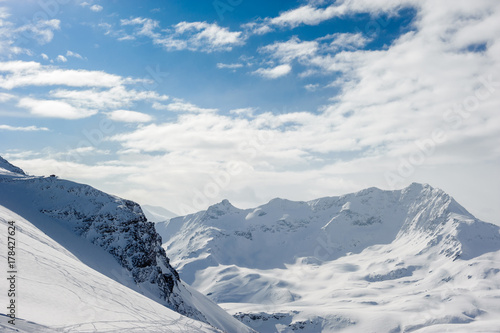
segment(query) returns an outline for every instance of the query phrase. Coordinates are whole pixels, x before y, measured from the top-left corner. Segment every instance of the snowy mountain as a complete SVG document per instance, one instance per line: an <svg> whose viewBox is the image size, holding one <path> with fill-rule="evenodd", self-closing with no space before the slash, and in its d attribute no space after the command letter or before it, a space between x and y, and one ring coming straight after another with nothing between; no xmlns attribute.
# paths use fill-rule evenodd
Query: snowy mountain
<svg viewBox="0 0 500 333"><path fill-rule="evenodd" d="M0 220L3 228L7 230L9 222L15 223L17 234L17 248L19 303L18 317L27 321L19 321L22 326L38 325L73 331L146 331L150 332L171 331L203 331L250 332L250 330L211 301L183 282L170 264L153 223L147 221L139 205L133 202L103 193L89 186L52 177L35 177L26 175L23 171L0 158ZM7 248L7 240L5 236L2 240L2 248ZM2 257L7 259L2 250ZM2 284L9 282L3 279Z"/></svg>
<svg viewBox="0 0 500 333"><path fill-rule="evenodd" d="M260 332L289 332L293 331L316 332L330 331L355 332L424 332L463 331L499 332L500 319L500 227L476 219L447 194L428 185L414 184L397 192L370 188L356 193L304 202L275 199L255 209L238 209L225 200L204 211L156 224L171 262L186 281L228 310L237 318Z"/></svg>

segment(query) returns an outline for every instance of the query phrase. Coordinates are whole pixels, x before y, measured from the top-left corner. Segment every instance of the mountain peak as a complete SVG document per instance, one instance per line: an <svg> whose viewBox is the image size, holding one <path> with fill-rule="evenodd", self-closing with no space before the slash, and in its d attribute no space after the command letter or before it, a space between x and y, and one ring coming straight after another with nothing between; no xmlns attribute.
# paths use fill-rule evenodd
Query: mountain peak
<svg viewBox="0 0 500 333"><path fill-rule="evenodd" d="M26 175L26 174L21 168L17 167L10 163L6 160L0 156L0 169L3 169L12 173L20 174L22 175Z"/></svg>
<svg viewBox="0 0 500 333"><path fill-rule="evenodd" d="M237 211L239 209L234 206L226 199L225 199L218 203L217 203L209 207L206 211L206 216L210 217L211 218L217 218L221 216L225 215L231 212Z"/></svg>

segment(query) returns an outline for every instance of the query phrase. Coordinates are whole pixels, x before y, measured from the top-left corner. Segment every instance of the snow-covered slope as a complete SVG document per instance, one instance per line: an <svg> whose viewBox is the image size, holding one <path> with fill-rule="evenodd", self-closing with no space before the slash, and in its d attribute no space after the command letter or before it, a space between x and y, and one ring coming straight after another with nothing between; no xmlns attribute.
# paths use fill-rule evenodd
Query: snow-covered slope
<svg viewBox="0 0 500 333"><path fill-rule="evenodd" d="M181 281L178 274L170 265L161 244L161 239L154 229L154 224L146 220L140 207L136 203L103 193L89 186L50 177L31 177L2 159L0 167L0 216L3 222L14 219L19 227L19 268L21 307L18 314L21 318L51 327L72 325L71 330L92 331L92 327L105 320L103 330L119 329L124 324L129 331L136 327L143 331L156 331L169 331L169 324L175 332L177 319L186 322L188 332L198 325L204 329L211 326L229 332L245 332L250 330L200 293ZM85 309L75 311L75 306L81 304L92 312L98 312L98 317L88 320L85 316ZM51 274L58 278L52 283ZM148 321L143 325L138 325L139 321ZM134 311L138 315L128 315ZM58 315L49 315L50 311Z"/></svg>
<svg viewBox="0 0 500 333"><path fill-rule="evenodd" d="M310 332L343 330L357 332L363 331L384 332L429 331L447 329L467 331L496 331L500 323L500 263L500 227L477 220L447 194L428 185L413 184L399 191L387 191L371 188L356 193L304 202L275 199L255 209L241 210L224 201L202 212L169 220L155 226L165 241L164 246L174 266L188 282L236 315L241 320L262 332L284 332L299 330Z"/></svg>
<svg viewBox="0 0 500 333"><path fill-rule="evenodd" d="M135 332L162 332L191 332L195 331L216 332L214 328L208 325L181 315L117 282L134 282L131 278L116 261L102 249L96 246L89 247L87 242L49 218L36 221L38 226L42 225L45 233L27 220L3 206L0 206L0 229L7 231L9 221L14 221L16 229L16 259L17 269L16 290L17 315L22 319L17 319L14 327L3 319L0 328L2 332L18 331L25 332L51 332L58 330L65 332L114 332L118 331ZM2 291L8 290L7 280L2 278L0 287ZM6 237L0 237L0 244L3 249L7 248ZM49 237L56 232L62 244ZM3 250L0 255L4 264L8 261ZM93 266L99 266L103 273L89 267L89 262Z"/></svg>

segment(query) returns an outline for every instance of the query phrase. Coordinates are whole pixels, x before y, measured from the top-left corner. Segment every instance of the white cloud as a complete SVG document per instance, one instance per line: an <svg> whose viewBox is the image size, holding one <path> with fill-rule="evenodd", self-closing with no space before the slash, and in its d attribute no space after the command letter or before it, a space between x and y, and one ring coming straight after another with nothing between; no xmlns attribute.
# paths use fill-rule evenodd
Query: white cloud
<svg viewBox="0 0 500 333"><path fill-rule="evenodd" d="M377 1L361 0L355 1L338 1L325 7L323 2L311 2L305 5L281 13L277 17L261 19L244 25L248 30L254 34L263 34L274 30L274 26L282 28L287 27L292 29L301 25L317 25L323 22L337 17L341 17L358 13L369 13L374 16L382 12L391 15L395 15L401 9L405 7L414 7L418 8L421 2L414 0L383 0Z"/></svg>
<svg viewBox="0 0 500 333"><path fill-rule="evenodd" d="M67 58L62 55L58 55L56 59L58 62L67 62Z"/></svg>
<svg viewBox="0 0 500 333"><path fill-rule="evenodd" d="M268 79L275 79L286 75L291 72L292 68L289 64L283 64L275 67L269 68L260 68L253 72L253 73L261 76Z"/></svg>
<svg viewBox="0 0 500 333"><path fill-rule="evenodd" d="M258 108L248 107L247 108L243 108L233 109L229 111L231 115L232 114L233 114L241 116L249 116L249 117L253 116L253 114L257 109Z"/></svg>
<svg viewBox="0 0 500 333"><path fill-rule="evenodd" d="M220 51L227 51L231 50L233 46L244 45L245 38L240 31L232 32L227 28L218 26L216 23L198 22L181 22L175 25L170 29L160 31L159 22L149 18L136 17L134 18L121 20L121 26L138 26L131 37L143 36L151 38L152 42L163 47L169 51L186 49L193 51L209 52ZM118 37L120 40L133 39L128 35Z"/></svg>
<svg viewBox="0 0 500 333"><path fill-rule="evenodd" d="M299 37L294 36L288 42L276 42L272 44L259 48L259 52L271 54L272 57L280 59L283 62L290 62L295 59L300 59L312 56L318 51L319 47L318 42L314 41L300 41Z"/></svg>
<svg viewBox="0 0 500 333"><path fill-rule="evenodd" d="M222 69L235 69L243 67L244 65L240 63L230 63L232 64L217 63L217 68Z"/></svg>
<svg viewBox="0 0 500 333"><path fill-rule="evenodd" d="M329 44L329 48L333 51L337 51L343 49L353 50L364 47L370 40L358 32L354 34L350 33L337 33L325 36L317 40L327 40L331 39L332 40Z"/></svg>
<svg viewBox="0 0 500 333"><path fill-rule="evenodd" d="M73 105L84 108L115 109L132 105L133 102L140 101L147 101L152 102L161 101L165 101L169 99L169 97L165 95L161 95L153 91L139 91L132 89L128 89L122 85L118 85L109 89L104 90L96 88L84 90L76 90L58 89L50 92L50 97L61 99L66 101Z"/></svg>
<svg viewBox="0 0 500 333"><path fill-rule="evenodd" d="M112 87L127 83L131 83L135 81L128 78L123 78L117 75L105 73L101 71L73 70L60 69L52 66L45 66L35 62L12 61L8 62L0 62L0 73L9 73L0 76L0 87L6 89L11 89L26 86L39 86L62 85L77 87Z"/></svg>
<svg viewBox="0 0 500 333"><path fill-rule="evenodd" d="M26 37L35 39L40 44L45 44L49 42L53 39L54 35L54 31L60 29L60 20L54 19L49 20L39 20L34 23L30 23L16 28L16 33L20 33Z"/></svg>
<svg viewBox="0 0 500 333"><path fill-rule="evenodd" d="M90 10L94 11L95 12L99 12L103 10L103 7L99 5L95 4L95 5L90 6Z"/></svg>
<svg viewBox="0 0 500 333"><path fill-rule="evenodd" d="M83 58L80 54L73 52L69 50L67 50L66 55L66 57L74 57L79 59L83 59Z"/></svg>
<svg viewBox="0 0 500 333"><path fill-rule="evenodd" d="M6 7L0 7L0 55L9 55L7 56L18 54L25 52L25 50L19 47L14 45L15 38L16 32L13 23L7 20L10 16L10 15Z"/></svg>
<svg viewBox="0 0 500 333"><path fill-rule="evenodd" d="M273 25L295 27L301 24L316 25L325 20L331 19L336 16L339 16L344 13L343 7L333 5L326 8L317 8L313 6L309 5L305 5L298 8L290 10L280 14L279 16L271 19L269 23Z"/></svg>
<svg viewBox="0 0 500 333"><path fill-rule="evenodd" d="M27 40L32 39L36 40L40 44L45 44L51 41L54 35L54 31L60 29L60 21L56 19L48 20L39 19L35 22L30 22L23 25L16 25L12 22L8 20L11 16L8 9L4 7L0 7L0 55L5 55L9 56L21 54L34 55L31 50L15 45L25 43L26 44Z"/></svg>
<svg viewBox="0 0 500 333"><path fill-rule="evenodd" d="M18 127L7 125L1 125L0 123L0 130L17 131L48 131L49 129L45 127L30 126L22 127Z"/></svg>
<svg viewBox="0 0 500 333"><path fill-rule="evenodd" d="M41 57L45 60L48 60L49 58L45 53L41 53Z"/></svg>
<svg viewBox="0 0 500 333"><path fill-rule="evenodd" d="M87 109L77 108L67 103L62 101L52 100L39 100L27 97L19 99L18 106L29 110L31 114L41 117L59 118L66 119L76 119L85 118L93 115L97 113L97 110L93 110Z"/></svg>
<svg viewBox="0 0 500 333"><path fill-rule="evenodd" d="M189 42L195 49L218 50L224 49L231 50L231 46L243 44L242 32L230 32L226 27L220 27L216 24L210 24L206 22L181 22L174 26L177 34L186 34L190 35Z"/></svg>
<svg viewBox="0 0 500 333"><path fill-rule="evenodd" d="M15 98L15 96L11 94L5 93L0 93L0 102L5 102Z"/></svg>
<svg viewBox="0 0 500 333"><path fill-rule="evenodd" d="M121 26L129 26L127 25L136 26L141 26L136 32L137 35L148 36L146 37L156 38L160 36L159 34L154 32L159 26L159 22L155 20L147 18L136 17L132 19L121 19Z"/></svg>
<svg viewBox="0 0 500 333"><path fill-rule="evenodd" d="M320 84L308 84L304 86L305 89L309 91L316 91L318 89L319 85Z"/></svg>
<svg viewBox="0 0 500 333"><path fill-rule="evenodd" d="M165 110L178 112L199 113L211 113L219 111L213 108L202 108L195 105L191 103L183 101L182 99L174 99L174 102L166 105L158 103L153 103L153 108L160 110Z"/></svg>
<svg viewBox="0 0 500 333"><path fill-rule="evenodd" d="M153 120L153 119L150 115L134 111L124 110L116 110L109 113L108 112L108 117L112 120L122 122L127 122L138 123L149 122Z"/></svg>

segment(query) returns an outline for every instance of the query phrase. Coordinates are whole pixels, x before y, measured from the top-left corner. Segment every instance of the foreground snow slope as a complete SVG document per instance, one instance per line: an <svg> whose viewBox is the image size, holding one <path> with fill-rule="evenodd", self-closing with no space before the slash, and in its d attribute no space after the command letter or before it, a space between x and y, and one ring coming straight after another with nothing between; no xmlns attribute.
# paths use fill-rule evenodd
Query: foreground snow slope
<svg viewBox="0 0 500 333"><path fill-rule="evenodd" d="M413 331L498 331L500 314L500 227L477 220L447 194L428 185L413 184L403 190L385 191L373 188L339 197L324 198L307 202L294 202L277 198L255 209L240 210L225 200L203 212L173 219L155 226L165 241L164 246L174 266L192 285L219 303L241 320L261 332L277 332L302 331L309 332L338 331L406 332Z"/></svg>
<svg viewBox="0 0 500 333"><path fill-rule="evenodd" d="M120 274L124 269L103 250L96 246L89 247L86 241L76 236L70 231L48 218L37 223L49 226L48 235L24 218L0 205L0 229L7 231L7 221L15 221L17 242L16 246L17 278L17 315L25 320L16 320L16 329L27 332L51 332L55 330L77 332L114 332L118 331L135 332L191 332L195 331L216 332L214 328L206 324L186 317L134 291L86 265L85 261L93 261L93 266L101 266L108 275L116 274L118 279L127 279L127 274ZM7 332L14 329L6 320L2 319L0 330ZM60 239L64 239L64 243L60 244L50 237L51 233L58 233ZM6 237L0 237L0 247L7 248ZM7 290L7 279L1 279L1 290ZM78 257L62 245L70 244L71 250L78 253ZM1 251L2 263L6 262L5 252Z"/></svg>
<svg viewBox="0 0 500 333"><path fill-rule="evenodd" d="M201 321L228 332L249 332L250 330L214 303L181 281L178 274L170 265L161 244L161 239L154 229L153 223L146 221L141 209L136 203L103 193L89 186L58 179L54 177L32 177L0 158L0 204L5 208L7 216L9 212L14 212L24 219L22 224L29 224L61 248L57 248L90 269L100 273L119 284L126 290L130 288L156 302L190 318ZM30 316L23 317L21 309L20 317L42 324L53 325L57 324L42 320L34 314L43 312L36 309L42 302L32 304ZM79 294L78 287L85 284L84 273L76 274L63 273L64 276L78 277L67 281L77 289L73 292ZM60 295L57 291L47 300L46 308L56 310ZM54 254L54 258L50 263L59 271L65 269L64 258ZM113 293L104 297L110 302L117 302L128 297L124 290L120 300ZM91 286L84 303L93 308ZM74 318L63 312L60 319L62 324L66 317L71 322ZM120 316L115 320L106 313L103 317L118 322L128 316ZM74 312L70 307L63 307L77 317L82 315L81 311ZM34 256L46 256L45 251L27 253ZM114 286L105 283L103 290L107 287L114 290ZM112 306L104 306L114 312ZM63 283L63 288L72 289ZM50 281L45 281L50 289ZM133 307L131 311L139 311ZM119 307L116 311L123 312ZM32 273L27 268L26 273Z"/></svg>

